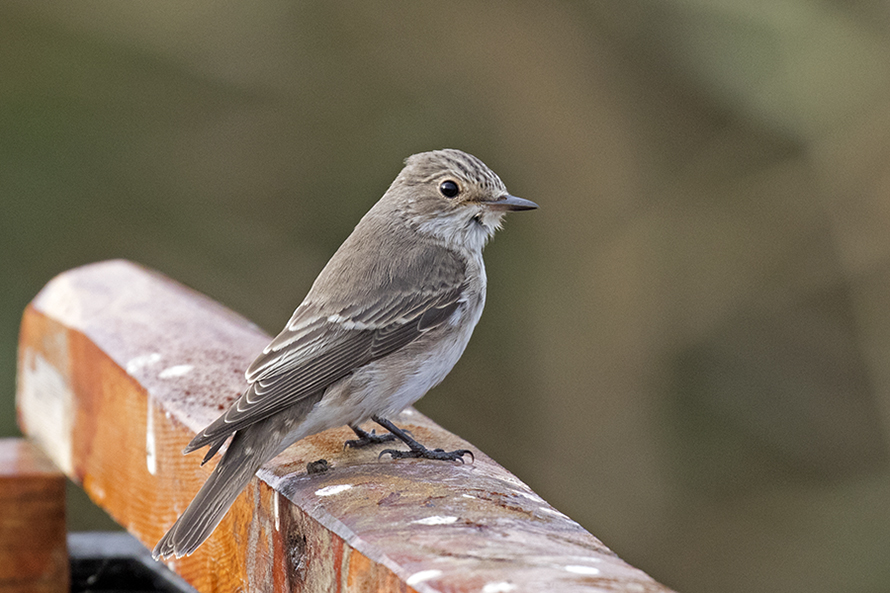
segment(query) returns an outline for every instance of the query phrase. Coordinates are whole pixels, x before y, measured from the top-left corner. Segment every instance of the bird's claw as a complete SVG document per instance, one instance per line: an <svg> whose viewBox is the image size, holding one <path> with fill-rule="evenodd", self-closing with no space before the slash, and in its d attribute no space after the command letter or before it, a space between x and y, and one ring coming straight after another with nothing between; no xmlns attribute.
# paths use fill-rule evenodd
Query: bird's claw
<svg viewBox="0 0 890 593"><path fill-rule="evenodd" d="M380 460L384 455L389 454L392 459L417 458L446 461L458 461L465 464L463 456L468 454L471 458L471 462L475 462L475 457L472 451L466 450L445 451L440 448L431 450L426 448L422 449L413 449L406 451L402 450L388 449L384 450L377 456Z"/></svg>
<svg viewBox="0 0 890 593"><path fill-rule="evenodd" d="M357 439L348 440L344 442L344 448L361 448L386 442L388 442L398 439L393 433L378 434L373 429L371 432L367 432Z"/></svg>

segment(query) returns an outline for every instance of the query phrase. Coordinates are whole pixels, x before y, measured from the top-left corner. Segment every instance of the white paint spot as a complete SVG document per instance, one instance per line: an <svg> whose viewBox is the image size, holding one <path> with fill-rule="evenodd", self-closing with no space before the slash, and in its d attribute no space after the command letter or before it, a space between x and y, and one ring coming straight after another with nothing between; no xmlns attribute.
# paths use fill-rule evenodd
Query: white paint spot
<svg viewBox="0 0 890 593"><path fill-rule="evenodd" d="M146 463L148 472L152 475L156 475L157 469L157 463L156 446L154 426L154 415L151 397L148 398L146 425Z"/></svg>
<svg viewBox="0 0 890 593"><path fill-rule="evenodd" d="M443 574L441 570L433 569L416 572L405 581L408 586L413 586L420 583L440 576Z"/></svg>
<svg viewBox="0 0 890 593"><path fill-rule="evenodd" d="M444 525L451 524L455 523L458 519L458 517L452 516L433 516L413 521L411 523L415 524L426 525Z"/></svg>
<svg viewBox="0 0 890 593"><path fill-rule="evenodd" d="M537 510L544 513L549 514L565 519L571 520L570 517L559 511L550 507L541 507Z"/></svg>
<svg viewBox="0 0 890 593"><path fill-rule="evenodd" d="M581 575L597 575L601 573L600 569L593 567L581 565L568 565L563 568L568 572Z"/></svg>
<svg viewBox="0 0 890 593"><path fill-rule="evenodd" d="M169 367L165 369L159 373L158 377L163 379L183 376L193 370L193 365L183 364L185 365L178 365Z"/></svg>
<svg viewBox="0 0 890 593"><path fill-rule="evenodd" d="M513 490L514 494L539 503L544 501L540 496L534 493L530 493L519 490Z"/></svg>
<svg viewBox="0 0 890 593"><path fill-rule="evenodd" d="M93 498L97 503L101 503L105 501L106 497L106 492L97 479L91 483L90 492Z"/></svg>
<svg viewBox="0 0 890 593"><path fill-rule="evenodd" d="M472 499L476 499L478 498L474 496L469 494L462 494L463 499L464 498Z"/></svg>
<svg viewBox="0 0 890 593"><path fill-rule="evenodd" d="M26 349L23 358L23 365L19 372L19 388L18 409L22 428L29 436L39 443L44 451L61 470L69 476L73 475L73 456L72 437L74 410L74 395L69 386L69 382L62 372L40 354L31 349ZM53 344L54 351L65 355L68 349L66 339L62 333L61 344Z"/></svg>
<svg viewBox="0 0 890 593"><path fill-rule="evenodd" d="M482 589L482 593L506 593L514 590L518 587L515 584L507 582L493 582L485 585Z"/></svg>
<svg viewBox="0 0 890 593"><path fill-rule="evenodd" d="M161 359L161 355L158 353L151 353L135 357L128 361L125 365L126 372L131 375L132 375L145 367L153 364L157 362Z"/></svg>
<svg viewBox="0 0 890 593"><path fill-rule="evenodd" d="M280 532L280 526L279 503L279 494L277 491L273 491L273 512L274 516L275 528L276 532Z"/></svg>
<svg viewBox="0 0 890 593"><path fill-rule="evenodd" d="M335 485L324 487L316 491L314 495L321 496L328 496L335 495L353 488L352 484L342 484L338 485Z"/></svg>

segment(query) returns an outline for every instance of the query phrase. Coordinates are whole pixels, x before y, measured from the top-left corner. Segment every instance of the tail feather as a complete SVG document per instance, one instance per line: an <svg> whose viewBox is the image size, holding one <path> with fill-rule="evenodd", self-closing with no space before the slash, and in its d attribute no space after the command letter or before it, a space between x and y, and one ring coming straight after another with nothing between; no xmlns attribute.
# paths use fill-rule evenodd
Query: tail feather
<svg viewBox="0 0 890 593"><path fill-rule="evenodd" d="M278 450L252 441L261 440L254 437L258 432L259 426L253 426L236 433L228 449L213 472L184 512L158 543L152 553L154 558L175 556L177 558L191 554L208 538L221 521L237 497L249 482L261 465L276 454Z"/></svg>
<svg viewBox="0 0 890 593"><path fill-rule="evenodd" d="M174 556L178 558L191 554L208 538L221 521L237 497L262 465L274 457L295 440L306 435L293 431L323 395L325 390L320 390L311 397L305 398L286 410L236 431L227 449L216 468L182 515L158 543L152 553L154 558ZM210 442L211 448L204 460L205 463L221 446L226 440L224 435L221 440ZM186 451L194 450L190 444Z"/></svg>

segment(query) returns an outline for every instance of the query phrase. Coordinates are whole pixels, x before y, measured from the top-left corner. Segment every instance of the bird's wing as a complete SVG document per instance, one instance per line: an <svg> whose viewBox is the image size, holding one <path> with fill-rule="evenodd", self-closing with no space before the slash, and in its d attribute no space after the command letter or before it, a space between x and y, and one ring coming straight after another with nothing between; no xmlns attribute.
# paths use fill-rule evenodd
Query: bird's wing
<svg viewBox="0 0 890 593"><path fill-rule="evenodd" d="M317 305L307 301L297 309L287 326L264 350L245 373L250 385L246 391L226 412L197 435L185 450L189 452L208 444L219 445L232 433L270 416L320 391L364 365L398 350L447 320L459 306L466 287L462 262L447 282L437 281L434 286L425 286L414 291L398 290L379 290L362 306L345 306Z"/></svg>

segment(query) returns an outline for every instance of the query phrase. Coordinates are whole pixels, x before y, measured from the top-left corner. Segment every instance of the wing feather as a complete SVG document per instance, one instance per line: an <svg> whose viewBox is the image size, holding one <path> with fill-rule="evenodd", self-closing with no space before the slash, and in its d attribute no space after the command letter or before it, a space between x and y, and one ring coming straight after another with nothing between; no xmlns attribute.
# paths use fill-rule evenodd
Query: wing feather
<svg viewBox="0 0 890 593"><path fill-rule="evenodd" d="M351 305L346 307L319 306L306 301L297 309L286 327L251 365L246 374L250 386L228 411L198 434L186 448L187 453L208 444L216 446L234 432L266 418L324 389L367 363L397 351L418 338L425 332L444 323L458 309L466 286L462 267L452 278L455 282L431 287L425 286L415 292L381 293L379 298L362 307Z"/></svg>

